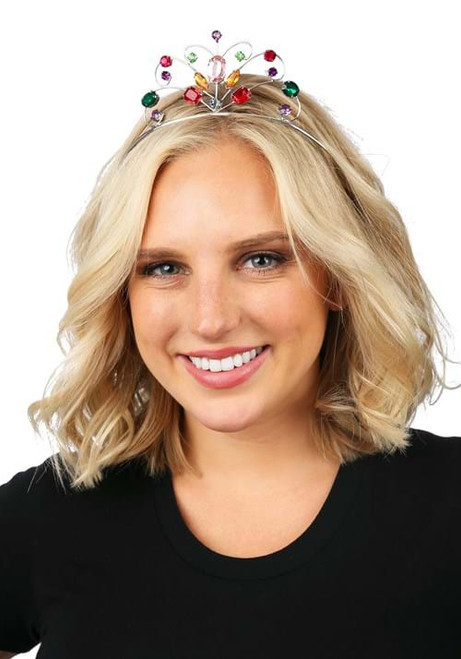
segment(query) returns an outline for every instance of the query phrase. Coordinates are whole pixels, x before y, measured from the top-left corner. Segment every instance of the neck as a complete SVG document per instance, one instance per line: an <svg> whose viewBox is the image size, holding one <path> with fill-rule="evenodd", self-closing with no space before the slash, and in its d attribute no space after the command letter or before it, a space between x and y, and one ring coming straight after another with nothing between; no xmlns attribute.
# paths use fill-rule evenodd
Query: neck
<svg viewBox="0 0 461 659"><path fill-rule="evenodd" d="M308 417L295 422L291 415L280 425L272 424L259 429L252 427L250 431L234 433L211 430L195 423L192 419L186 417L184 436L186 440L184 449L187 459L197 472L197 476L184 472L179 478L192 484L201 485L217 490L254 492L285 491L289 488L296 488L314 481L339 467L339 459L325 458L315 449L310 439L310 422Z"/></svg>

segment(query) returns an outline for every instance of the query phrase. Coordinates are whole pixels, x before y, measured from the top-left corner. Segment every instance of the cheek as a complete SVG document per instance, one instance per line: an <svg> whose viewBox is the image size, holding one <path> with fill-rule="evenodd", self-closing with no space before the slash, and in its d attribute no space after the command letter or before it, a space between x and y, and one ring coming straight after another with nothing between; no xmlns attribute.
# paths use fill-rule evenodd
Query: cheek
<svg viewBox="0 0 461 659"><path fill-rule="evenodd" d="M285 287L276 294L271 296L265 303L265 317L269 320L274 335L278 335L288 342L298 342L303 339L310 344L315 343L317 335L322 339L325 331L328 315L328 309L321 296L302 284L296 285L292 285Z"/></svg>
<svg viewBox="0 0 461 659"><path fill-rule="evenodd" d="M130 296L130 305L133 327L136 340L139 346L156 343L161 344L166 340L173 330L175 325L175 320L174 305L161 300L157 300L147 291L134 291Z"/></svg>

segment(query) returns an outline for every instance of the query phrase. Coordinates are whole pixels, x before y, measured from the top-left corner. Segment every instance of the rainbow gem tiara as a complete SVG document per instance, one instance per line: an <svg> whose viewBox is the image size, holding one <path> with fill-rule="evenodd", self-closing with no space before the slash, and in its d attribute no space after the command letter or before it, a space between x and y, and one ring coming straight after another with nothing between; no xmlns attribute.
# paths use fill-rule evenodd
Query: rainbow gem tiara
<svg viewBox="0 0 461 659"><path fill-rule="evenodd" d="M215 30L210 34L215 43L215 53L204 45L195 44L187 46L184 51L184 59L167 55L161 56L155 70L155 79L158 87L145 93L141 100L148 125L129 148L127 154L143 139L154 130L164 125L192 119L204 113L164 121L164 114L155 107L160 99L158 92L169 89L183 90L183 100L192 105L203 105L210 114L229 115L235 112L223 111L227 108L244 104L251 98L251 90L259 86L282 81L281 91L289 99L296 102L295 113L292 106L287 102L278 104L278 117L246 112L245 115L258 117L287 124L304 134L328 152L328 150L322 143L295 122L301 111L301 105L298 96L300 90L296 82L289 80L283 81L285 67L283 59L272 48L253 55L252 45L247 41L236 42L230 46L220 55L219 44L222 34L219 30ZM252 61L262 57L268 68L264 71L268 79L250 87L238 85L242 69ZM194 71L194 84L184 88L170 85L173 79L172 70L175 61ZM207 59L205 76L204 68L196 51L205 51Z"/></svg>

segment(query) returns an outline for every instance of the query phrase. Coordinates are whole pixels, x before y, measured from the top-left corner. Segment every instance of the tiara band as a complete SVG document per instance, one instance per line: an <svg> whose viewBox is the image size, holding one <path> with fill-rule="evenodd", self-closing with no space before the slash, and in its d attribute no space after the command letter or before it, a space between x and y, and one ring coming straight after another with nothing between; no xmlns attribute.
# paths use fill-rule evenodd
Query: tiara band
<svg viewBox="0 0 461 659"><path fill-rule="evenodd" d="M290 104L284 103L278 104L278 116L274 116L245 112L245 116L251 116L265 119L274 122L280 122L290 126L309 138L326 151L329 151L320 141L298 124L294 123L301 111L301 105L298 96L300 89L294 81L283 81L285 67L283 59L271 48L252 55L252 45L246 41L237 42L227 48L223 55L219 54L219 44L222 34L219 30L214 30L211 35L216 44L214 54L208 47L197 44L186 46L183 59L164 54L160 59L155 70L155 77L158 87L145 93L141 100L147 125L131 145L125 155L137 146L147 135L165 125L176 123L209 114L220 116L236 115L234 111L224 111L227 107L245 104L251 97L251 90L263 85L282 81L281 90L287 98L294 100L297 105L295 115ZM193 115L164 121L164 114L155 107L160 100L158 92L169 89L183 90L183 97L186 102L193 105L204 105L206 111ZM252 61L261 57L270 65L265 72L268 79L251 86L237 86L241 70ZM194 84L187 87L176 87L169 85L173 78L170 69L175 61L194 71ZM196 52L199 49L205 50L208 58L206 75L194 65L200 59ZM233 55L239 64L229 72L229 59L225 57L231 51L237 48ZM214 87L213 93L209 92L210 85Z"/></svg>

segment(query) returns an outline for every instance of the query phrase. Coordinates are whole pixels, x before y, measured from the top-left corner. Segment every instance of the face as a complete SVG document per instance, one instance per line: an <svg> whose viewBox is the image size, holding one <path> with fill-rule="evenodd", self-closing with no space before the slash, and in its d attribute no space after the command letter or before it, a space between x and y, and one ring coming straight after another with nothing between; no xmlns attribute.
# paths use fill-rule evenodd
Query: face
<svg viewBox="0 0 461 659"><path fill-rule="evenodd" d="M246 145L233 141L223 141L218 148L180 157L167 165L155 179L140 250L159 253L139 257L134 277L129 281L128 294L136 342L141 356L150 372L184 409L185 418L193 419L196 427L223 432L242 433L287 426L287 420L304 413L318 377L318 358L325 334L329 305L321 296L327 294L327 278L324 271L307 265L311 286L304 281L286 239L260 239L252 245L238 245L260 234L284 233L274 181L265 162ZM206 382L197 379L196 367L183 353L232 348L269 346L253 362L236 359L234 370L220 373L203 370L198 373L209 378Z"/></svg>

